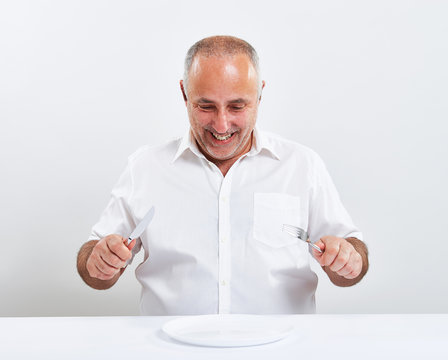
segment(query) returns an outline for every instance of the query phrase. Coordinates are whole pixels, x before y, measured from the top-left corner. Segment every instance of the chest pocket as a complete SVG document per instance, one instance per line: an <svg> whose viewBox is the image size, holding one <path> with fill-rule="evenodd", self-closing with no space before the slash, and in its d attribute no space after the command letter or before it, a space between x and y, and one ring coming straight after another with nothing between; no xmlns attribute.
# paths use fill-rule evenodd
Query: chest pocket
<svg viewBox="0 0 448 360"><path fill-rule="evenodd" d="M302 227L306 225L301 218L300 209L300 197L282 193L254 193L254 223L253 231L255 240L274 248L279 248L295 244L300 241L292 236L282 232L283 224L288 224Z"/></svg>

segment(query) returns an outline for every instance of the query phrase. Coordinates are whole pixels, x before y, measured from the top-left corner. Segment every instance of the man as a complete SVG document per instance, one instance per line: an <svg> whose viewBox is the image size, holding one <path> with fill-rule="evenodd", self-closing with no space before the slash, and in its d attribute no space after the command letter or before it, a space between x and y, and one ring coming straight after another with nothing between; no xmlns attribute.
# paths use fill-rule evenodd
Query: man
<svg viewBox="0 0 448 360"><path fill-rule="evenodd" d="M142 286L141 311L143 315L168 315L222 313L315 313L314 293L317 285L317 277L309 265L313 257L319 262L333 283L339 286L350 286L360 281L368 269L367 249L342 204L321 159L308 148L261 131L255 127L258 108L265 83L259 78L258 57L253 47L241 39L225 36L217 36L201 40L191 47L186 57L184 78L180 85L190 121L190 131L182 138L162 146L141 148L129 158L127 167L113 191L111 199L100 220L94 227L89 241L83 245L78 255L78 271L87 284L97 289L106 289L114 285L135 253L143 247L145 253L143 263L136 268L136 275ZM126 238L152 205L156 208L154 219L141 237L126 245ZM308 245L281 231L284 223L306 229L310 238L323 252L308 249Z"/></svg>

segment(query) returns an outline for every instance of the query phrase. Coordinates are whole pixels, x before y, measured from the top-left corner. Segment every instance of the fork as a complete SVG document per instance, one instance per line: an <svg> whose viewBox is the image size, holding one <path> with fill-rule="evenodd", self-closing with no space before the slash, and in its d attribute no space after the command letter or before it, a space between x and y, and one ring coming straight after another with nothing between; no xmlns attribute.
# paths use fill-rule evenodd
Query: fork
<svg viewBox="0 0 448 360"><path fill-rule="evenodd" d="M309 240L308 235L306 231L298 227L292 225L284 224L283 225L283 232L284 232L297 238L308 243L308 245L312 247L319 252L322 253L322 251L318 246L314 244Z"/></svg>

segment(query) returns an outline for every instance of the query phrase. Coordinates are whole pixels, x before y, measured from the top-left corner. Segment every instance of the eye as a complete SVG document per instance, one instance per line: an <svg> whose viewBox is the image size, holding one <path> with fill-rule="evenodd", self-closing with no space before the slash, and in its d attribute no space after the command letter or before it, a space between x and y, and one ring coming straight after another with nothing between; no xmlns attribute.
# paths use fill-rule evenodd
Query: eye
<svg viewBox="0 0 448 360"><path fill-rule="evenodd" d="M204 105L198 104L198 108L205 111L210 111L214 110L214 106L212 105Z"/></svg>
<svg viewBox="0 0 448 360"><path fill-rule="evenodd" d="M246 107L243 105L232 105L231 108L231 110L236 111L240 111L244 109Z"/></svg>

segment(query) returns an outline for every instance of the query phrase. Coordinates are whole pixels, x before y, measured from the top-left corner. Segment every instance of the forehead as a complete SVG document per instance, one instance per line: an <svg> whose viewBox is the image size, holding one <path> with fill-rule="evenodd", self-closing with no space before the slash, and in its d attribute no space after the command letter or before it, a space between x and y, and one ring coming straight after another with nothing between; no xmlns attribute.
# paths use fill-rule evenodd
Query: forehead
<svg viewBox="0 0 448 360"><path fill-rule="evenodd" d="M249 96L257 92L258 79L256 71L250 59L244 53L231 56L210 56L208 57L199 55L195 57L189 72L189 91L195 95L207 97L207 94L218 96L231 96L244 95Z"/></svg>

